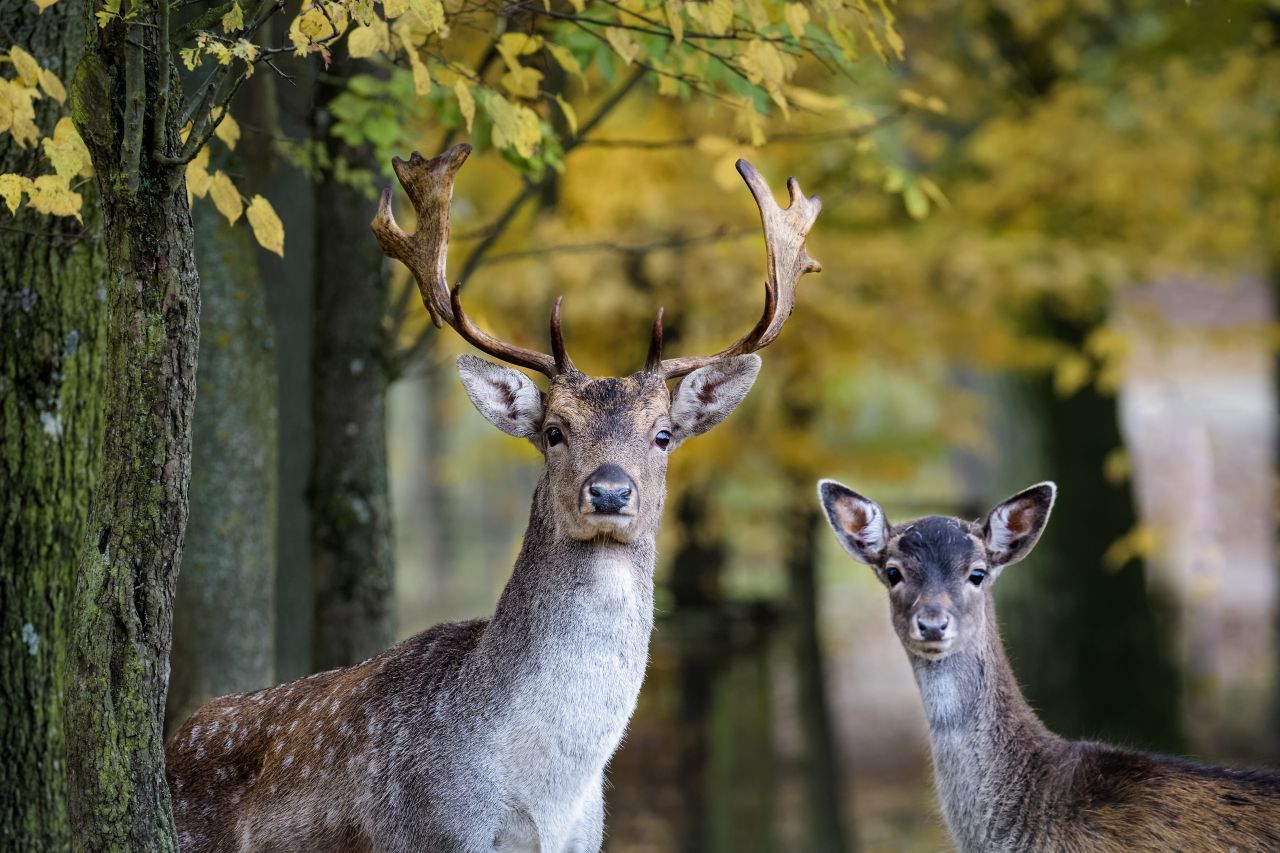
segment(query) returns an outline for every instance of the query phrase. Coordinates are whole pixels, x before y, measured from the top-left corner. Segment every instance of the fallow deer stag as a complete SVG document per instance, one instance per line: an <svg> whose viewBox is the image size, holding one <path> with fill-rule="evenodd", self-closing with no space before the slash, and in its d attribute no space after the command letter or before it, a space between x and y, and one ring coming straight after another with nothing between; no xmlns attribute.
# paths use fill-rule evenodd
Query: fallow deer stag
<svg viewBox="0 0 1280 853"><path fill-rule="evenodd" d="M1066 740L1049 731L1024 700L1005 656L996 621L992 587L1004 568L1028 556L1046 525L1057 491L1052 482L1034 485L996 506L981 523L935 516L891 526L881 506L832 480L819 483L820 499L839 542L857 560L872 567L889 592L893 627L907 652L921 692L929 727L937 791L950 834L961 853L1032 851L1115 853L1128 851L1280 851L1280 773L1212 767L1177 758L1147 754L1102 743Z"/></svg>
<svg viewBox="0 0 1280 853"><path fill-rule="evenodd" d="M453 180L471 147L459 144L436 158L392 162L417 214L417 232L407 235L393 220L389 187L371 226L384 252L411 268L430 315L485 353L549 378L545 394L520 371L465 354L457 361L463 383L478 411L500 430L533 443L546 457L521 551L492 618L436 626L357 666L330 671L271 689L209 701L173 735L167 746L168 771L182 850L596 851L603 841L603 774L633 711L645 671L651 630L655 536L663 506L668 456L680 443L719 424L747 394L760 368L758 351L776 339L793 306L800 276L820 268L803 246L821 206L790 181L790 207L781 209L757 171L741 160L737 166L760 208L768 259L764 312L752 331L713 356L662 357L662 311L658 310L645 369L625 378L592 378L576 370L564 347L558 301L552 313L550 355L501 341L478 328L463 310L458 287L449 292L445 272ZM667 382L684 377L673 393Z"/></svg>

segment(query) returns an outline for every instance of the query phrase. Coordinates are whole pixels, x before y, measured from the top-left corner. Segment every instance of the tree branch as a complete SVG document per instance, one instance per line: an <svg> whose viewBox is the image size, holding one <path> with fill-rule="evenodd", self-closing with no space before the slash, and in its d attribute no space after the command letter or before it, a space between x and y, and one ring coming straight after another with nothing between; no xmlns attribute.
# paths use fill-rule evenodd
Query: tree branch
<svg viewBox="0 0 1280 853"><path fill-rule="evenodd" d="M709 233L687 237L675 237L643 244L627 244L610 241L597 241L574 244L564 244L509 252L491 255L483 261L483 265L494 265L519 261L541 256L605 253L633 256L640 256L659 251L674 250L748 238L759 233L758 228L732 230L721 228Z"/></svg>
<svg viewBox="0 0 1280 853"><path fill-rule="evenodd" d="M839 138L858 139L866 136L900 119L907 111L905 107L896 107L892 111L868 124L859 126L806 132L800 131L770 134L767 139L768 143L781 142L797 142L801 143L816 142ZM640 139L603 139L585 140L581 143L582 147L652 150L695 146L701 137L697 136L689 136L677 138L648 140Z"/></svg>
<svg viewBox="0 0 1280 853"><path fill-rule="evenodd" d="M145 49L143 44L135 38L134 27L130 26L124 40L125 87L123 110L123 127L120 157L120 170L123 190L130 195L136 193L140 185L140 168L146 109Z"/></svg>

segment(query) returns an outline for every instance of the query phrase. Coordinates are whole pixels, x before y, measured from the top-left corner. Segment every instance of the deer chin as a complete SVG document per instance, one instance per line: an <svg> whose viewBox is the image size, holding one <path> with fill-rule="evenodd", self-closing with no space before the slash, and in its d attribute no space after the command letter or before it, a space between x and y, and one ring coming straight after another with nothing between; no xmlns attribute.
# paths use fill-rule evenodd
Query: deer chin
<svg viewBox="0 0 1280 853"><path fill-rule="evenodd" d="M925 641L912 638L905 644L909 653L926 661L933 662L941 661L954 652L956 644L954 638L947 638L940 640Z"/></svg>
<svg viewBox="0 0 1280 853"><path fill-rule="evenodd" d="M567 519L562 520L560 527L561 533L572 539L587 542L595 540L627 544L635 540L639 534L639 519L637 513L609 513L572 511Z"/></svg>

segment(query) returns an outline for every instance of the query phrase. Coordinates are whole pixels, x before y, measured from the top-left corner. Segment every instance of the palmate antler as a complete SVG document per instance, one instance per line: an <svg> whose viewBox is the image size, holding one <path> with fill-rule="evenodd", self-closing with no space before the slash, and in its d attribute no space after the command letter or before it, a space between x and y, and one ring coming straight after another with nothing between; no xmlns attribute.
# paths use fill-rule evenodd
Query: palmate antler
<svg viewBox="0 0 1280 853"><path fill-rule="evenodd" d="M577 371L565 350L560 322L561 299L557 299L551 315L551 355L501 341L478 328L466 315L461 304L461 284L449 290L445 269L450 225L450 206L454 177L471 152L469 144L458 144L429 161L416 152L407 160L393 159L393 169L416 211L418 222L415 234L408 235L396 224L392 211L392 188L385 189L371 227L385 255L403 262L413 274L434 324L447 324L473 346L508 363L538 371L553 378L558 374ZM760 210L766 242L768 268L764 311L753 329L729 347L713 355L661 359L663 309L657 311L646 370L669 379L681 377L701 367L765 348L776 338L793 309L798 281L806 272L819 272L822 266L806 253L804 242L822 207L819 197L804 197L794 177L788 181L790 205L781 209L761 176L748 162L739 159L737 165Z"/></svg>

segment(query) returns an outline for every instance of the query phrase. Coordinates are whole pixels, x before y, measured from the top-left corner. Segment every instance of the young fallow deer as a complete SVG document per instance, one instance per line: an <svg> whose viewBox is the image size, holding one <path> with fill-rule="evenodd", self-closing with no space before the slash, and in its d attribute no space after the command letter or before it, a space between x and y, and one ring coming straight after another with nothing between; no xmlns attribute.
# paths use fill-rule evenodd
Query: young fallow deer
<svg viewBox="0 0 1280 853"><path fill-rule="evenodd" d="M1024 558L1036 543L1048 519L1057 489L1051 482L1034 485L998 505L979 523L935 516L891 526L880 506L833 480L819 483L819 497L840 544L857 560L872 567L889 592L893 627L907 652L921 693L929 726L937 790L949 832L960 851L1280 851L1280 773L1213 768L1177 758L1146 754L1102 743L1065 740L1047 730L1024 700L1005 656L998 631L991 588L1004 568Z"/></svg>
<svg viewBox="0 0 1280 853"><path fill-rule="evenodd" d="M183 851L596 851L603 841L603 773L627 726L644 676L651 630L655 537L663 506L668 455L682 442L719 424L748 393L761 363L755 352L775 340L792 309L799 277L818 268L803 246L821 206L790 181L791 206L782 210L759 174L743 160L737 165L760 209L769 263L763 315L751 331L717 355L662 359L662 311L656 317L646 367L626 378L591 378L578 371L565 352L557 303L551 315L551 355L502 342L477 328L462 309L459 288L448 291L445 268L453 179L471 149L459 144L433 159L394 160L393 166L417 213L417 233L407 235L393 220L389 187L371 227L385 253L410 267L434 322L450 326L475 347L510 364L538 371L551 380L544 394L521 372L465 354L457 360L463 384L479 412L502 431L531 441L545 456L522 549L492 618L436 626L364 663L261 691L211 700L174 734L167 745L168 774ZM683 376L673 394L666 383Z"/></svg>

